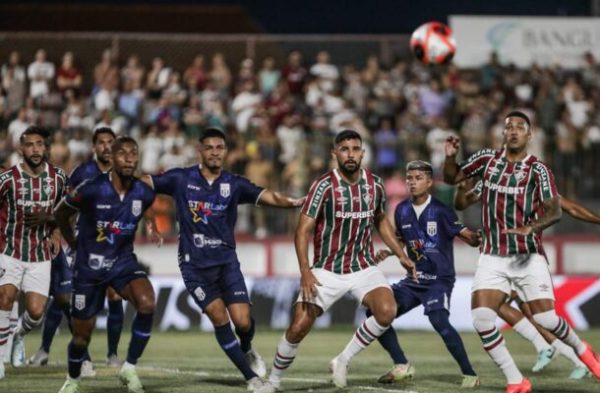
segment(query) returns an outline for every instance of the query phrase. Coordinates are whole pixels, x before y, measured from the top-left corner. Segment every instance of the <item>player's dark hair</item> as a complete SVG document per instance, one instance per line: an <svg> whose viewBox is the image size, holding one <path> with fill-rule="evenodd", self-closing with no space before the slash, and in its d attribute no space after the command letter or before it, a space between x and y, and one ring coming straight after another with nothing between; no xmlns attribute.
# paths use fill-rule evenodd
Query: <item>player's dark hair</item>
<svg viewBox="0 0 600 393"><path fill-rule="evenodd" d="M406 167L406 171L416 170L425 172L431 175L433 174L433 170L432 165L428 162L420 160L415 160L409 162Z"/></svg>
<svg viewBox="0 0 600 393"><path fill-rule="evenodd" d="M48 130L44 128L36 126L30 126L22 133L19 139L20 143L23 144L27 135L39 135L43 139L45 144L48 145L49 138L50 134Z"/></svg>
<svg viewBox="0 0 600 393"><path fill-rule="evenodd" d="M112 144L112 151L115 152L122 146L127 143L130 143L138 147L138 143L137 142L134 138L127 136L120 136L115 139Z"/></svg>
<svg viewBox="0 0 600 393"><path fill-rule="evenodd" d="M93 144L95 144L100 134L107 134L112 135L113 139L116 139L116 135L112 129L108 127L100 127L95 130L93 134L92 140Z"/></svg>
<svg viewBox="0 0 600 393"><path fill-rule="evenodd" d="M509 118L510 117L518 117L524 119L527 125L528 125L528 129L531 129L531 123L529 117L524 113L520 111L516 110L508 113L505 117L505 119Z"/></svg>
<svg viewBox="0 0 600 393"><path fill-rule="evenodd" d="M337 145L342 142L346 140L357 139L362 143L362 139L359 133L356 131L348 129L345 129L337 134L334 139L334 145Z"/></svg>
<svg viewBox="0 0 600 393"><path fill-rule="evenodd" d="M211 127L212 128L208 128L203 131L199 138L199 143L203 143L205 139L209 138L214 137L220 138L226 141L226 136L224 132L217 128Z"/></svg>

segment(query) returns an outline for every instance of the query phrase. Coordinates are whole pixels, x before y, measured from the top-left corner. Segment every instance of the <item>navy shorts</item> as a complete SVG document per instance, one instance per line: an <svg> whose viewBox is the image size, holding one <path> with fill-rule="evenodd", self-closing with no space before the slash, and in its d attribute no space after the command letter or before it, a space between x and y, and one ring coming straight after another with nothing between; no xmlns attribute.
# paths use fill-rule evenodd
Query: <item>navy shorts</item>
<svg viewBox="0 0 600 393"><path fill-rule="evenodd" d="M50 290L49 292L50 296L55 296L63 294L70 294L72 291L72 284L73 270L68 262L65 254L62 249L61 249L55 258L51 261L51 273Z"/></svg>
<svg viewBox="0 0 600 393"><path fill-rule="evenodd" d="M241 271L239 262L235 262L206 268L201 268L189 263L181 263L180 268L185 286L199 307L203 309L216 299L221 298L226 305L238 303L251 303L246 286L244 278Z"/></svg>
<svg viewBox="0 0 600 393"><path fill-rule="evenodd" d="M424 314L427 315L431 312L437 310L445 310L449 312L449 307L453 284L443 283L435 283L424 285L416 285L411 281L404 280L391 285L398 308L397 317L420 305L424 306Z"/></svg>
<svg viewBox="0 0 600 393"><path fill-rule="evenodd" d="M119 259L111 268L94 270L85 265L79 266L76 264L73 277L73 289L71 303L71 313L74 318L82 320L87 320L92 318L104 309L105 297L106 290L109 286L119 292L132 281L141 278L148 278L146 273L135 257Z"/></svg>

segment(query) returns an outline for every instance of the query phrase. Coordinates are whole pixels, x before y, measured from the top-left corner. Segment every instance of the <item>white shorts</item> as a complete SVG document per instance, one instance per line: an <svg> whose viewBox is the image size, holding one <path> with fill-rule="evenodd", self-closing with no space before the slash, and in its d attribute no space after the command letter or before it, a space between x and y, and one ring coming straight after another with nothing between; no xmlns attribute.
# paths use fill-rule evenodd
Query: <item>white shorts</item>
<svg viewBox="0 0 600 393"><path fill-rule="evenodd" d="M510 296L511 290L515 290L520 298L526 302L538 299L550 299L554 300L554 293L552 281L547 262L545 257L539 254L504 256L500 256L483 254L479 256L478 266L475 275L472 287L472 291L484 289L495 289L503 292Z"/></svg>
<svg viewBox="0 0 600 393"><path fill-rule="evenodd" d="M329 308L344 295L349 292L361 303L365 295L374 289L380 287L384 287L392 291L388 281L381 270L377 266L372 266L358 272L343 274L337 274L324 269L317 268L311 269L314 275L322 286L316 286L318 295L309 302L318 306L325 312ZM295 303L303 302L301 291Z"/></svg>
<svg viewBox="0 0 600 393"><path fill-rule="evenodd" d="M0 253L0 286L8 284L12 284L24 293L35 292L43 295L47 297L49 292L51 273L51 261L37 262L25 262Z"/></svg>

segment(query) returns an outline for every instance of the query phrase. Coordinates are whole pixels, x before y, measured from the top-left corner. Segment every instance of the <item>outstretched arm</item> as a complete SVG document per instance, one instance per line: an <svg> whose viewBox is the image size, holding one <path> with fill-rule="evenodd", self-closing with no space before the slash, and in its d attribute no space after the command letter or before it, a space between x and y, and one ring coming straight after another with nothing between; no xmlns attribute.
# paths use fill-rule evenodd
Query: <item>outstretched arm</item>
<svg viewBox="0 0 600 393"><path fill-rule="evenodd" d="M560 220L562 213L559 195L545 200L543 202L544 213L536 220L525 226L516 228L503 230L503 233L516 234L525 236L535 232L541 232L546 228L552 225Z"/></svg>
<svg viewBox="0 0 600 393"><path fill-rule="evenodd" d="M277 207L288 208L293 208L302 206L306 197L298 198L293 198L280 193L265 189L261 194L259 198L257 204Z"/></svg>
<svg viewBox="0 0 600 393"><path fill-rule="evenodd" d="M561 197L560 204L562 209L568 214L574 218L578 220L595 224L600 224L600 216L594 213L585 207L581 205L576 202L563 197Z"/></svg>
<svg viewBox="0 0 600 393"><path fill-rule="evenodd" d="M375 216L375 225L383 241L399 259L401 264L407 271L409 276L416 280L416 268L415 264L406 254L395 236L395 232L391 224L383 212Z"/></svg>
<svg viewBox="0 0 600 393"><path fill-rule="evenodd" d="M455 209L461 211L474 204L480 200L481 196L476 187L473 186L472 182L466 180L459 183L454 197L454 205Z"/></svg>

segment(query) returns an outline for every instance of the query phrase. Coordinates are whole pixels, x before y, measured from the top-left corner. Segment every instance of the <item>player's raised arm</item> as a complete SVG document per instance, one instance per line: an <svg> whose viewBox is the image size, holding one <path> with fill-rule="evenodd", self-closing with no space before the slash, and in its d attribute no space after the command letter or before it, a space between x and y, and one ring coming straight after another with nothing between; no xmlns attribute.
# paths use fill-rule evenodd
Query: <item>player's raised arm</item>
<svg viewBox="0 0 600 393"><path fill-rule="evenodd" d="M375 225L383 241L399 259L401 264L407 271L409 276L416 280L416 268L415 264L405 253L402 246L398 241L396 237L395 232L391 224L383 212L380 212L375 218Z"/></svg>
<svg viewBox="0 0 600 393"><path fill-rule="evenodd" d="M316 220L305 214L301 214L299 220L295 233L295 247L298 260L301 277L300 285L301 289L302 297L304 301L311 301L317 295L317 291L316 287L321 285L316 278L310 268L308 254L310 236L315 226Z"/></svg>
<svg viewBox="0 0 600 393"><path fill-rule="evenodd" d="M302 206L306 197L298 198L293 198L278 192L272 191L266 188L261 194L256 204L278 207L287 208L293 208Z"/></svg>
<svg viewBox="0 0 600 393"><path fill-rule="evenodd" d="M456 184L465 179L466 177L465 175L456 161L456 157L458 153L460 145L460 139L457 137L451 136L446 139L445 145L445 155L446 155L444 163L443 171L444 175L444 181L449 184Z"/></svg>
<svg viewBox="0 0 600 393"><path fill-rule="evenodd" d="M455 209L461 211L474 204L481 199L481 190L480 188L481 182L479 182L474 186L472 181L468 179L458 183L456 192L454 196L454 205Z"/></svg>
<svg viewBox="0 0 600 393"><path fill-rule="evenodd" d="M560 201L560 205L563 211L564 211L572 217L581 221L587 222L595 224L600 224L600 215L594 213L585 207L581 205L576 202L561 196Z"/></svg>

